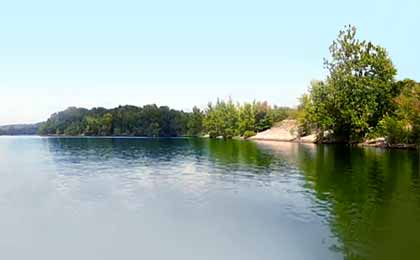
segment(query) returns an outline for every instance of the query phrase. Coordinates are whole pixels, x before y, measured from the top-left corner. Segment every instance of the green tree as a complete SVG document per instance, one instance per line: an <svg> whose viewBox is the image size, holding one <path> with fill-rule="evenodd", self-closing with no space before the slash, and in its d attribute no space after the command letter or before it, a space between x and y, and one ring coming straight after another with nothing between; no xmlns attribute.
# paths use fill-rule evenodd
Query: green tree
<svg viewBox="0 0 420 260"><path fill-rule="evenodd" d="M86 127L85 131L86 135L92 135L94 136L99 134L100 124L99 119L96 117L91 116L87 116L85 120L86 122Z"/></svg>
<svg viewBox="0 0 420 260"><path fill-rule="evenodd" d="M209 103L205 111L206 115L203 121L203 125L205 130L208 134L210 138L215 138L221 135L222 134L221 127L222 125L221 118L218 114L218 112L211 102Z"/></svg>
<svg viewBox="0 0 420 260"><path fill-rule="evenodd" d="M296 109L291 108L287 107L283 107L273 106L270 111L271 115L270 116L272 119L273 123L280 122L284 120L289 118L291 119L295 119L296 117Z"/></svg>
<svg viewBox="0 0 420 260"><path fill-rule="evenodd" d="M107 113L103 116L101 124L101 135L103 135L108 136L114 134L112 133L113 127L113 117L111 113Z"/></svg>
<svg viewBox="0 0 420 260"><path fill-rule="evenodd" d="M391 112L395 109L393 99L398 93L398 87L394 79L396 71L385 49L370 42L360 40L356 38L356 27L348 26L340 32L337 39L330 45L331 60L325 60L325 65L328 70L329 74L325 82L312 85L306 107L310 109L304 113L309 116L306 121L317 126L320 130L331 129L338 140L349 142L359 141L375 128L386 113Z"/></svg>
<svg viewBox="0 0 420 260"><path fill-rule="evenodd" d="M189 117L187 125L188 133L189 135L193 136L197 136L203 133L203 120L204 116L203 112L197 107L195 106L194 105L193 110Z"/></svg>
<svg viewBox="0 0 420 260"><path fill-rule="evenodd" d="M206 111L206 115L203 122L206 130L210 137L213 138L220 136L226 139L231 138L239 134L239 123L238 112L236 107L232 100L228 100L227 102L219 99L214 107L210 102Z"/></svg>
<svg viewBox="0 0 420 260"><path fill-rule="evenodd" d="M249 131L250 132L255 132L255 112L252 104L248 103L246 103L239 107L239 133L242 137L243 136L245 132Z"/></svg>
<svg viewBox="0 0 420 260"><path fill-rule="evenodd" d="M260 132L270 128L273 124L273 120L271 110L272 110L268 103L266 101L262 102L255 102L253 103L255 118L255 131Z"/></svg>
<svg viewBox="0 0 420 260"><path fill-rule="evenodd" d="M420 144L420 83L407 79L397 83L401 91L400 95L394 99L396 107L395 112L387 114L380 122L379 127L379 134L386 136L388 142L392 144L403 143L415 143Z"/></svg>

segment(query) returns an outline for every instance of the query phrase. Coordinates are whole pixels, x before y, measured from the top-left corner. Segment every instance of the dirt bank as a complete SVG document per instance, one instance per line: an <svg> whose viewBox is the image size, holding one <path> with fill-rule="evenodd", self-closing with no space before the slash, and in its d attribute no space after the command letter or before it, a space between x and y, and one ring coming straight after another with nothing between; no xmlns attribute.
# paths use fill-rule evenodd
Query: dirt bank
<svg viewBox="0 0 420 260"><path fill-rule="evenodd" d="M298 123L296 120L292 120L284 120L276 124L271 128L265 131L261 132L247 140L270 141L293 142L312 143L316 143L316 135L310 135L302 137L299 137L298 130Z"/></svg>

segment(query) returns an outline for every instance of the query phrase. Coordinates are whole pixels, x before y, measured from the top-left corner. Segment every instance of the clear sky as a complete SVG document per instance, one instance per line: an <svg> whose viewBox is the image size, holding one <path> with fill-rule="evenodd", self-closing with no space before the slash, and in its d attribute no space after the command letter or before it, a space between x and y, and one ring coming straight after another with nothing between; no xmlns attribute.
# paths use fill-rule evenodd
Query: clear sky
<svg viewBox="0 0 420 260"><path fill-rule="evenodd" d="M420 0L379 1L354 0L350 1L296 0L292 1L272 0L214 0L210 1L182 0L173 1L167 0L130 1L84 0L61 1L53 0L0 1L0 124L44 121L51 113L73 106L91 107L96 106L113 107L122 104L142 105L152 103L188 110L194 105L203 106L219 97L225 98L230 96L237 101L267 100L273 104L293 106L297 104L297 99L308 87L310 80L323 78L325 74L322 59L328 56L328 46L345 24L355 24L359 30L359 37L370 40L387 48L398 70L398 78L409 77L420 81Z"/></svg>

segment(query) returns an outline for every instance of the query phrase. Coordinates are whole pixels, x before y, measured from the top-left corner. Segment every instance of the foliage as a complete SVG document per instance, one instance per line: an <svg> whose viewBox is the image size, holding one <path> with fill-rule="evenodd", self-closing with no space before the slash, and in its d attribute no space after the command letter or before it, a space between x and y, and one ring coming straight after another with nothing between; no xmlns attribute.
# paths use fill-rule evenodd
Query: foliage
<svg viewBox="0 0 420 260"><path fill-rule="evenodd" d="M245 137L245 133L250 132L254 132L256 129L256 121L255 110L253 104L249 103L244 104L238 108L239 118L240 118L239 123L239 133Z"/></svg>
<svg viewBox="0 0 420 260"><path fill-rule="evenodd" d="M273 106L271 110L270 110L272 121L273 123L280 122L286 119L291 118L296 118L297 114L297 110L293 108L282 106L284 107Z"/></svg>
<svg viewBox="0 0 420 260"><path fill-rule="evenodd" d="M96 108L89 110L82 108L71 107L61 112L53 114L39 129L39 134L44 135L62 134L69 135L106 136L112 135L123 136L148 136L152 137L163 136L176 136L185 135L191 132L198 133L200 128L200 122L198 121L191 125L195 130L189 129L188 120L191 114L164 107L159 107L155 105L147 105L142 107L130 106L120 106L114 109Z"/></svg>
<svg viewBox="0 0 420 260"><path fill-rule="evenodd" d="M203 132L203 124L204 114L199 108L195 106L193 109L192 113L189 116L187 125L188 131L188 135L193 136L198 136L202 134Z"/></svg>
<svg viewBox="0 0 420 260"><path fill-rule="evenodd" d="M403 121L399 120L394 116L392 116L386 115L380 122L378 126L378 130L381 134L382 132L384 136L387 136L387 140L390 144L405 143L409 143L410 141L410 132L408 126L407 128L408 122L407 121Z"/></svg>
<svg viewBox="0 0 420 260"><path fill-rule="evenodd" d="M204 126L207 132L211 138L221 136L226 139L227 138L231 138L239 134L239 116L237 108L232 100L224 101L219 99L214 107L210 102L206 111L206 115L204 119Z"/></svg>
<svg viewBox="0 0 420 260"><path fill-rule="evenodd" d="M260 132L265 130L269 128L273 125L273 116L271 108L268 104L267 102L254 102L255 118L255 124L256 124L255 128L257 132Z"/></svg>
<svg viewBox="0 0 420 260"><path fill-rule="evenodd" d="M285 107L272 107L266 102L259 102L236 104L231 100L218 100L215 105L210 103L204 112L195 106L190 113L174 110L166 106L146 105L142 107L130 106L121 106L112 109L98 108L88 109L72 107L52 115L39 129L39 135L66 135L75 136L79 135L94 136L142 136L153 137L198 136L206 133L213 138L221 136L226 139L250 134L270 128L275 120L282 120L290 116L293 110Z"/></svg>
<svg viewBox="0 0 420 260"><path fill-rule="evenodd" d="M387 141L392 144L403 143L420 143L420 84L412 80L405 80L398 82L398 84L401 91L400 95L394 99L396 108L394 112L386 115L383 120L381 120L378 130L381 134L387 137Z"/></svg>
<svg viewBox="0 0 420 260"><path fill-rule="evenodd" d="M256 135L257 134L253 131L248 130L244 132L243 137L246 139Z"/></svg>
<svg viewBox="0 0 420 260"><path fill-rule="evenodd" d="M235 104L230 98L228 101L218 100L215 105L209 103L204 115L203 124L205 132L208 133L211 138L221 137L228 139L237 136L245 136L245 133L253 133L263 131L273 126L273 123L283 120L291 116L294 111L293 109L284 107L272 107L266 102L258 102L239 104Z"/></svg>
<svg viewBox="0 0 420 260"><path fill-rule="evenodd" d="M329 74L325 81L313 82L308 95L302 98L300 120L304 126L321 133L326 130L332 130L337 139L348 142L359 141L365 137L368 133L377 127L384 115L395 110L393 99L399 92L399 85L395 83L396 70L385 49L370 42L360 40L356 38L356 28L348 25L340 34L330 47L331 60L325 60L325 65L328 70Z"/></svg>
<svg viewBox="0 0 420 260"><path fill-rule="evenodd" d="M303 95L300 100L300 104L298 108L297 118L300 124L300 134L303 135L311 134L312 130L315 129L318 133L322 133L327 130L334 128L334 120L333 116L331 112L334 107L334 97L331 96L331 92L328 85L321 81L312 81L311 83L310 94Z"/></svg>

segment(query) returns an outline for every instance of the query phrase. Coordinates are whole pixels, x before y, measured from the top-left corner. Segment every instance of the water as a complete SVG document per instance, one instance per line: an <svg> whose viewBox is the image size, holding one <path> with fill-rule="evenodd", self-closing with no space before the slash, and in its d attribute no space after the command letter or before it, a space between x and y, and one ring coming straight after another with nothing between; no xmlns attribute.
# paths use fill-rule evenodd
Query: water
<svg viewBox="0 0 420 260"><path fill-rule="evenodd" d="M289 259L420 259L420 157L416 151L393 151L353 148L342 146L322 146L282 143L260 143L198 139L144 139L0 137L0 255L2 259L194 259Z"/></svg>

